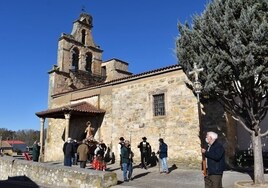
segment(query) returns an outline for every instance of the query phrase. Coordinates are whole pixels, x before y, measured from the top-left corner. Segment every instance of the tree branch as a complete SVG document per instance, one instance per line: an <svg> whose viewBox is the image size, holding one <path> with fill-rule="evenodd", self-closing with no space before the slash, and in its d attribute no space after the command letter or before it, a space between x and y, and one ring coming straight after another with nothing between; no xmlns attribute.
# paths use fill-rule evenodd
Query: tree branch
<svg viewBox="0 0 268 188"><path fill-rule="evenodd" d="M265 130L267 131L259 135L262 137L266 136L267 134L268 136L268 130Z"/></svg>
<svg viewBox="0 0 268 188"><path fill-rule="evenodd" d="M251 135L252 133L253 135L254 131L248 128L240 118L241 117L236 118L238 117L232 116L232 118L239 122Z"/></svg>

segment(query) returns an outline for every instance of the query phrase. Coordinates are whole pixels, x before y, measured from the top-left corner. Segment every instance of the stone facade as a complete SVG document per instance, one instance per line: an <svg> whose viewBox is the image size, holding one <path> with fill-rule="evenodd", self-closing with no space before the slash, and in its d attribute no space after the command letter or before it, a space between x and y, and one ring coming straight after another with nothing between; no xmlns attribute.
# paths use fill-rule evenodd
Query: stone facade
<svg viewBox="0 0 268 188"><path fill-rule="evenodd" d="M180 161L194 167L199 167L201 159L200 146L200 138L204 138L204 132L200 133L199 124L198 107L196 98L190 89L186 87L187 78L179 65L175 65L134 75L128 71L128 63L117 59L113 59L103 62L101 58L102 49L94 43L91 35L92 17L83 13L77 22L74 22L73 30L71 35L64 34L59 40L58 63L49 73L49 110L64 106L81 102L86 102L96 107L96 108L105 110L105 114L98 114L90 113L81 115L69 114L70 120L66 123L66 119L56 118L47 113L39 114L41 118L48 119L46 140L44 146L44 161L51 161L63 160L62 146L66 138L66 131L71 138L79 140L83 139L87 121L91 121L96 130L94 138L97 140L102 139L111 149L118 160L119 155L117 147L119 139L122 136L131 141L132 149L135 154L135 161L139 163L139 151L137 147L142 137L146 136L152 147L152 151L158 151L158 138L163 138L169 147L169 158ZM217 103L202 101L202 108L203 112L201 120L201 125L205 127L203 131L212 130L223 133L220 136L223 143L230 138L226 133L234 132L226 126L226 120L224 117L224 112ZM160 115L155 115L155 96L163 95L164 114ZM92 55L90 61L84 56L89 53ZM229 153L233 154L234 150L232 147ZM74 65L74 71L70 70ZM76 30L79 28L84 28L81 30ZM77 26L81 23L81 27ZM90 69L87 65L91 65Z"/></svg>
<svg viewBox="0 0 268 188"><path fill-rule="evenodd" d="M94 124L97 129L95 136L97 140L101 138L108 144L118 157L117 145L118 138L122 136L131 141L132 148L138 159L139 153L137 146L143 136L146 136L151 144L154 151L158 151L158 141L159 137L163 137L169 146L169 156L172 158L179 158L187 160L200 159L200 142L198 137L199 131L196 99L189 89L186 88L184 82L186 78L184 74L180 68L176 66L174 68L159 75L157 71L150 76L148 76L126 81L122 80L112 84L101 86L97 88L89 88L82 91L77 91L69 92L53 99L52 108L70 103L85 101L96 106L99 104L100 108L107 110L100 124L98 117L71 118L70 127L70 136L75 139L82 140L81 135L87 126L85 124L88 119ZM57 119L49 119L48 128L48 133L46 143L46 149L45 160L49 161L56 160L60 160L63 158L62 147L64 140L62 140L65 127L65 121ZM166 116L155 117L153 114L153 95L165 93Z"/></svg>

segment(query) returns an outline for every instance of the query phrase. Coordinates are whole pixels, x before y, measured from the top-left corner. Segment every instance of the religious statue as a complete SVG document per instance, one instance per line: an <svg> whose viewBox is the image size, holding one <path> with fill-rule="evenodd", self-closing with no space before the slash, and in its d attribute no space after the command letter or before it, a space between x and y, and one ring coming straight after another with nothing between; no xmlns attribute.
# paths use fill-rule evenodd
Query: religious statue
<svg viewBox="0 0 268 188"><path fill-rule="evenodd" d="M86 135L86 139L91 140L89 139L93 139L94 135L94 132L95 128L91 126L91 122L89 121L86 123L87 127L85 130Z"/></svg>

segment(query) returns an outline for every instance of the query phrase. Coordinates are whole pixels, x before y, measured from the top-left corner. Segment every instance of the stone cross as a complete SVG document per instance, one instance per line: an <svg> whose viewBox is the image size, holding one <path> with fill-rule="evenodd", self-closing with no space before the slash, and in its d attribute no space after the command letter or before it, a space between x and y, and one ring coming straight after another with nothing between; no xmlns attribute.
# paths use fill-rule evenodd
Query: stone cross
<svg viewBox="0 0 268 188"><path fill-rule="evenodd" d="M195 64L194 62L194 67L192 71L189 72L190 75L194 74L195 80L195 82L198 82L199 78L198 80L199 73L203 71L205 69L201 68L197 68L196 62Z"/></svg>

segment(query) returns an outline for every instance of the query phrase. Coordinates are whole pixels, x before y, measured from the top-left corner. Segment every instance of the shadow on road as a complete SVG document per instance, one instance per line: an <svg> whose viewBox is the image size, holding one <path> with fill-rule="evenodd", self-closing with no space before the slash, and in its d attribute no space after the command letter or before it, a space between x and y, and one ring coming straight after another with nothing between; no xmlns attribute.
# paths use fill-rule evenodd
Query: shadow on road
<svg viewBox="0 0 268 188"><path fill-rule="evenodd" d="M0 187L3 188L30 188L28 187L33 188L39 188L39 187L36 183L26 176L16 176L12 177L8 177L8 179L6 180L0 181Z"/></svg>
<svg viewBox="0 0 268 188"><path fill-rule="evenodd" d="M151 172L146 172L144 173L138 174L133 177L133 179L137 179L147 175Z"/></svg>
<svg viewBox="0 0 268 188"><path fill-rule="evenodd" d="M174 163L168 170L169 170L169 174L170 173L174 170L178 168L177 167Z"/></svg>

